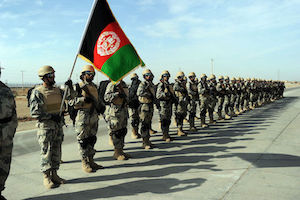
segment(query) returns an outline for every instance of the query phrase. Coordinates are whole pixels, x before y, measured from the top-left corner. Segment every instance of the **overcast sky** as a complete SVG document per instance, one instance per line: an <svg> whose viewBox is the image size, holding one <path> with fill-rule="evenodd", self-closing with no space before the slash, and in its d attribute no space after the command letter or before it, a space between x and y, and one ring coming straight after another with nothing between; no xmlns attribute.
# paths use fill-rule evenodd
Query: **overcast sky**
<svg viewBox="0 0 300 200"><path fill-rule="evenodd" d="M173 79L177 71L181 70L187 73L194 71L199 77L202 73L211 74L211 58L214 58L214 74L223 75L272 79L291 80L300 80L300 0L193 0L107 0L116 18L146 64L158 79L161 72L166 69L170 71ZM24 82L39 82L37 71L43 65L51 65L55 68L57 82L61 82L67 79L71 69L93 1L89 0L78 1L70 0L0 0L0 60L3 70L1 80L10 83L21 83L21 71L24 71ZM85 63L79 59L72 77L74 81L78 80L80 69ZM97 80L101 80L106 77L99 73ZM143 68L136 71L141 74Z"/></svg>

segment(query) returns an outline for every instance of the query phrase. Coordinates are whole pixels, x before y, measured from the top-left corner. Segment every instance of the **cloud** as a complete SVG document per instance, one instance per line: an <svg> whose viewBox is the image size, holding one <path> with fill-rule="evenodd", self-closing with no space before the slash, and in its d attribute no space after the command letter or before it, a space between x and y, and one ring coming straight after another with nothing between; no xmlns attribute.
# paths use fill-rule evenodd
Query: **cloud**
<svg viewBox="0 0 300 200"><path fill-rule="evenodd" d="M20 16L21 15L10 12L2 12L4 13L0 13L0 19L3 20L7 20L16 19L20 17Z"/></svg>
<svg viewBox="0 0 300 200"><path fill-rule="evenodd" d="M42 0L36 0L35 3L40 6L44 6L42 5L44 4Z"/></svg>

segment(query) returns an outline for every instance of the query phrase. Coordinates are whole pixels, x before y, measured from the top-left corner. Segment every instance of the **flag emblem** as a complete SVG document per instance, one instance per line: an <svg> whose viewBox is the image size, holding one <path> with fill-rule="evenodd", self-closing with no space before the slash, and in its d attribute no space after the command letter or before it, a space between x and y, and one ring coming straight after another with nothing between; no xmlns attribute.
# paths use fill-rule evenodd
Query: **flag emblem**
<svg viewBox="0 0 300 200"><path fill-rule="evenodd" d="M112 54L116 52L118 49L120 45L121 41L117 34L115 32L111 31L108 31L104 32L100 35L98 40L97 43L97 53L101 56L107 56Z"/></svg>

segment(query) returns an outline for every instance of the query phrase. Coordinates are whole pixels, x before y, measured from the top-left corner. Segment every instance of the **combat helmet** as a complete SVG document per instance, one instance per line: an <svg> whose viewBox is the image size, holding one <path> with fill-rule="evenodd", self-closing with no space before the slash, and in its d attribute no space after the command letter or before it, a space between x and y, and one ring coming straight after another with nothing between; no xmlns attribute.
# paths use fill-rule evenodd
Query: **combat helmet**
<svg viewBox="0 0 300 200"><path fill-rule="evenodd" d="M171 76L170 75L170 74L168 70L164 70L161 74L161 78L162 77L165 75Z"/></svg>
<svg viewBox="0 0 300 200"><path fill-rule="evenodd" d="M188 75L188 77L195 77L196 76L194 72L190 72Z"/></svg>
<svg viewBox="0 0 300 200"><path fill-rule="evenodd" d="M225 75L224 80L230 80L229 77L230 76L226 76Z"/></svg>
<svg viewBox="0 0 300 200"><path fill-rule="evenodd" d="M231 81L236 81L236 79L237 78L233 77L232 76Z"/></svg>
<svg viewBox="0 0 300 200"><path fill-rule="evenodd" d="M91 72L95 73L94 67L91 65L86 65L82 68L81 72L82 76L85 72Z"/></svg>
<svg viewBox="0 0 300 200"><path fill-rule="evenodd" d="M138 78L138 75L136 73L132 73L134 74L131 74L130 78L133 79L134 78Z"/></svg>
<svg viewBox="0 0 300 200"><path fill-rule="evenodd" d="M218 80L223 80L224 79L224 75L223 77L222 75L218 77Z"/></svg>
<svg viewBox="0 0 300 200"><path fill-rule="evenodd" d="M153 75L153 74L150 69L145 69L142 74L144 75L142 76L149 75Z"/></svg>
<svg viewBox="0 0 300 200"><path fill-rule="evenodd" d="M213 74L211 74L209 78L209 80L217 79L215 78L217 77Z"/></svg>
<svg viewBox="0 0 300 200"><path fill-rule="evenodd" d="M38 71L38 75L42 80L43 78L46 74L53 73L56 71L50 66L48 65L44 66L42 66Z"/></svg>
<svg viewBox="0 0 300 200"><path fill-rule="evenodd" d="M176 78L180 77L184 77L185 76L184 72L180 71L178 73L177 71Z"/></svg>

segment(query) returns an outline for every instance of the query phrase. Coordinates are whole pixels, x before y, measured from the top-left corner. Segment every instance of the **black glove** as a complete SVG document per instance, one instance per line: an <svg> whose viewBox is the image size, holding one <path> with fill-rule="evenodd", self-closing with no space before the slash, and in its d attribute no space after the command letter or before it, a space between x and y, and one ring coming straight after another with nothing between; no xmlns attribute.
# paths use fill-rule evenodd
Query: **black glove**
<svg viewBox="0 0 300 200"><path fill-rule="evenodd" d="M106 109L107 108L103 105L102 105L100 106L99 107L99 111L98 109L99 113L97 114L104 114L104 113Z"/></svg>
<svg viewBox="0 0 300 200"><path fill-rule="evenodd" d="M73 84L71 79L70 79L66 81L65 84L67 86L70 88L71 88Z"/></svg>
<svg viewBox="0 0 300 200"><path fill-rule="evenodd" d="M93 99L89 97L85 97L84 102L87 103L92 103L93 101Z"/></svg>
<svg viewBox="0 0 300 200"><path fill-rule="evenodd" d="M125 98L127 96L123 93L119 93L118 97L119 96L121 98Z"/></svg>
<svg viewBox="0 0 300 200"><path fill-rule="evenodd" d="M50 120L51 120L57 123L61 122L61 116L57 114L51 114L51 116Z"/></svg>

